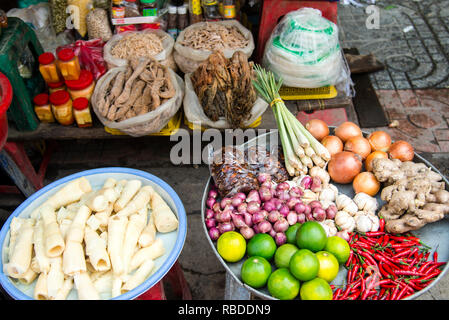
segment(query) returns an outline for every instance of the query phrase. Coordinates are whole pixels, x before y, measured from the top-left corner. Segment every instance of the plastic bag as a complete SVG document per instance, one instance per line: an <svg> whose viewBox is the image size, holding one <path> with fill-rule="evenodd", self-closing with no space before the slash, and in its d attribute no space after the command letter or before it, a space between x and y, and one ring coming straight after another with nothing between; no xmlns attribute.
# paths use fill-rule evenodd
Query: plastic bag
<svg viewBox="0 0 449 320"><path fill-rule="evenodd" d="M134 31L119 33L113 36L106 44L104 48L104 58L109 68L111 68L128 65L129 60L123 59L118 58L112 55L112 50L117 43L124 37L128 35L134 34L147 33L154 33L159 36L162 42L163 50L159 53L150 57L156 60L163 65L168 67L176 71L176 65L173 58L172 54L174 43L174 39L167 33L162 30L147 29L142 31Z"/></svg>
<svg viewBox="0 0 449 320"><path fill-rule="evenodd" d="M213 121L207 117L201 105L197 95L194 90L190 77L190 74L184 74L185 82L184 109L185 115L188 121L195 124L199 123L203 126L207 126L213 128L224 129L231 128L231 126L224 117L217 121ZM262 98L258 97L254 104L253 108L251 112L251 116L244 124L245 127L249 127L253 123L267 110L268 104Z"/></svg>
<svg viewBox="0 0 449 320"><path fill-rule="evenodd" d="M86 19L87 29L89 39L95 39L99 38L106 42L112 37L112 31L110 26L109 21L108 15L106 10L101 8L95 8L90 11L87 15Z"/></svg>
<svg viewBox="0 0 449 320"><path fill-rule="evenodd" d="M258 190L260 186L258 178L259 174L267 174L271 176L271 180L276 183L280 183L288 180L289 176L284 166L277 156L280 152L276 154L268 151L266 145L251 146L244 151L242 146L227 146L215 151L209 146L209 167L210 173L221 197L231 197L237 193L242 192L246 193L252 190Z"/></svg>
<svg viewBox="0 0 449 320"><path fill-rule="evenodd" d="M107 66L104 60L103 55L103 48L105 44L101 39L96 39L87 41L79 40L73 43L63 46L57 48L57 52L64 48L69 48L74 50L76 56L78 57L81 68L88 70L93 74L95 80L99 79L103 75L107 72Z"/></svg>
<svg viewBox="0 0 449 320"><path fill-rule="evenodd" d="M321 11L310 8L303 8L286 14L275 28L266 44L263 59L263 65L284 80L283 84L290 87L315 88L332 85L339 85L347 95L352 95L352 82L350 78L350 72L341 49L338 36L338 28L335 24L321 16Z"/></svg>
<svg viewBox="0 0 449 320"><path fill-rule="evenodd" d="M179 76L175 74L173 70L169 69L172 81L176 92L175 96L171 98L152 111L142 115L130 118L124 121L116 122L108 120L101 115L97 108L98 94L101 92L105 92L105 89L118 72L126 70L126 66L110 69L97 83L92 98L92 107L99 120L101 121L103 125L112 129L117 129L133 137L138 137L160 132L167 124L170 120L178 111L181 106L184 93L184 85L182 80Z"/></svg>
<svg viewBox="0 0 449 320"><path fill-rule="evenodd" d="M91 3L92 0L67 0L68 7L73 6L79 8L74 12L74 16L75 18L78 14L78 21L74 23L75 28L81 36L82 37L86 36L87 30L86 17L87 17Z"/></svg>
<svg viewBox="0 0 449 320"><path fill-rule="evenodd" d="M74 41L74 39L70 32L62 32L57 35L56 34L51 21L51 8L49 3L44 2L36 5L32 5L26 8L20 9L15 8L8 11L7 14L8 17L15 17L19 18L28 24L34 31L45 52L55 52L56 48L59 46L65 45Z"/></svg>
<svg viewBox="0 0 449 320"><path fill-rule="evenodd" d="M205 27L208 24L219 24L227 26L235 26L242 34L244 38L248 40L248 44L244 48L228 49L221 50L226 58L231 58L235 51L243 51L248 58L253 54L255 46L252 33L236 20L231 20L229 21L205 22L201 22L193 24L181 31L177 38L175 43L173 56L176 63L182 72L186 73L190 73L195 71L199 64L208 58L212 51L195 49L182 45L181 42L184 41L184 37L185 33L193 29Z"/></svg>

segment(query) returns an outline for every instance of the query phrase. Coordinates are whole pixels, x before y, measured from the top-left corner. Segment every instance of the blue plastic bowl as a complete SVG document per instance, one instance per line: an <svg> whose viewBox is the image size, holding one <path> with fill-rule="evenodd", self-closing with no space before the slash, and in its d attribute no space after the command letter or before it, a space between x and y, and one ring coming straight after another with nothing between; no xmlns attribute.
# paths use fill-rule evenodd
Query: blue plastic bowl
<svg viewBox="0 0 449 320"><path fill-rule="evenodd" d="M126 179L134 179L141 180L143 185L151 185L161 196L165 200L172 210L177 215L179 222L179 226L177 230L169 233L158 233L158 237L162 237L166 251L164 255L155 260L155 270L142 284L126 293L111 299L114 300L129 300L134 299L144 293L161 280L171 268L178 258L184 245L187 231L187 221L185 209L177 193L165 182L161 179L149 173L140 170L117 167L110 167L84 171L70 175L54 182L46 186L35 193L26 200L12 213L3 226L0 232L0 284L11 297L17 300L33 300L32 295L35 282L28 286L13 283L9 277L3 273L3 262L6 255L4 249L9 241L9 229L12 218L17 216L28 217L30 213L48 198L67 183L77 178L84 177L88 179L94 190L100 189L107 178L111 177L117 180ZM73 298L75 290L72 290L68 298Z"/></svg>

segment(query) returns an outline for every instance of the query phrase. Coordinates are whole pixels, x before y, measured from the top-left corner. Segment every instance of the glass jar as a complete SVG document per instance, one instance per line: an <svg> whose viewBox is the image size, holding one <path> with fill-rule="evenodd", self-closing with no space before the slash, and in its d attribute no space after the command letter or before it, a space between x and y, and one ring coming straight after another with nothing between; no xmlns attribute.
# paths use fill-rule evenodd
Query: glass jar
<svg viewBox="0 0 449 320"><path fill-rule="evenodd" d="M93 75L89 70L81 70L79 78L76 80L69 80L65 81L66 87L67 85L67 90L70 95L71 99L73 100L80 97L85 97L90 101L93 92L95 87L95 83Z"/></svg>
<svg viewBox="0 0 449 320"><path fill-rule="evenodd" d="M74 116L77 124L79 128L87 127L91 127L92 125L92 119L88 99L84 98L85 97L81 97L73 100L73 104L72 102Z"/></svg>
<svg viewBox="0 0 449 320"><path fill-rule="evenodd" d="M177 22L177 26L178 32L182 31L183 30L187 27L189 23L188 22L187 7L186 5L182 5L182 6L177 7L177 15L178 17Z"/></svg>
<svg viewBox="0 0 449 320"><path fill-rule="evenodd" d="M141 6L142 16L152 16L156 17L158 14L158 7L156 1L157 0L140 0Z"/></svg>
<svg viewBox="0 0 449 320"><path fill-rule="evenodd" d="M50 83L60 82L62 79L61 75L56 64L56 61L54 56L53 53L49 52L45 52L38 57L39 65L39 70L41 74L45 81L45 82Z"/></svg>
<svg viewBox="0 0 449 320"><path fill-rule="evenodd" d="M177 24L177 7L173 5L169 5L168 8L168 14L167 31L172 37L176 39L178 33Z"/></svg>
<svg viewBox="0 0 449 320"><path fill-rule="evenodd" d="M136 2L136 0L125 0L124 2L125 12L125 16L126 18L131 17L137 17L141 16L140 14L139 7Z"/></svg>
<svg viewBox="0 0 449 320"><path fill-rule="evenodd" d="M73 50L69 48L64 48L57 53L58 57L58 66L62 75L65 80L78 80L81 70L78 58L75 54Z"/></svg>
<svg viewBox="0 0 449 320"><path fill-rule="evenodd" d="M236 16L236 8L235 1L233 0L223 0L223 17L226 19L234 19Z"/></svg>
<svg viewBox="0 0 449 320"><path fill-rule="evenodd" d="M55 122L55 118L54 118L49 100L49 95L45 93L41 93L41 94L36 95L33 100L34 105L34 109L37 116L42 123L51 123Z"/></svg>
<svg viewBox="0 0 449 320"><path fill-rule="evenodd" d="M72 107L72 101L68 92L64 90L60 90L51 94L49 98L51 103L53 112L56 119L61 125L70 125L74 123L74 119Z"/></svg>
<svg viewBox="0 0 449 320"><path fill-rule="evenodd" d="M62 90L66 90L66 87L63 80L59 82L49 83L47 83L49 90L49 92L50 94L56 91Z"/></svg>

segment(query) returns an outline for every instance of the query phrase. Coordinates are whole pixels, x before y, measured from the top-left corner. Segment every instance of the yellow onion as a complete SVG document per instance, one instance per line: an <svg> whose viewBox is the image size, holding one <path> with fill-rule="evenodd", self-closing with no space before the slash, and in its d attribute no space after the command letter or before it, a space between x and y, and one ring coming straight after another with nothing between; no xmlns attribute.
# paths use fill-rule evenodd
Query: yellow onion
<svg viewBox="0 0 449 320"><path fill-rule="evenodd" d="M319 119L311 119L306 123L305 128L311 133L313 137L319 141L320 141L325 137L329 135L329 128L327 124L323 121Z"/></svg>
<svg viewBox="0 0 449 320"><path fill-rule="evenodd" d="M335 135L341 139L343 143L344 143L351 138L359 136L362 136L362 132L359 126L352 122L346 121L348 122L344 122L338 126L335 130Z"/></svg>
<svg viewBox="0 0 449 320"><path fill-rule="evenodd" d="M328 164L328 171L330 176L333 181L337 183L346 184L352 182L355 177L361 172L362 166L362 161L360 156L352 152L343 151L333 155L331 159Z"/></svg>
<svg viewBox="0 0 449 320"><path fill-rule="evenodd" d="M353 152L361 156L362 160L366 159L367 157L371 152L371 148L370 144L368 140L362 136L356 136L358 137L349 138L351 139L347 140L344 146L344 150L347 151Z"/></svg>
<svg viewBox="0 0 449 320"><path fill-rule="evenodd" d="M386 152L380 151L374 151L366 158L365 163L365 170L371 172L373 169L373 160L377 158L388 158L388 154Z"/></svg>
<svg viewBox="0 0 449 320"><path fill-rule="evenodd" d="M361 173L360 173L354 178L353 183L353 187L355 194L363 192L373 197L377 194L380 188L380 184L378 180L376 178L373 173L369 172L363 172Z"/></svg>
<svg viewBox="0 0 449 320"><path fill-rule="evenodd" d="M388 150L389 156L393 159L398 159L401 161L412 161L414 157L414 150L412 146L407 142L402 140L400 140L393 143Z"/></svg>
<svg viewBox="0 0 449 320"><path fill-rule="evenodd" d="M331 155L331 156L339 152L343 151L343 143L340 138L336 137L338 136L328 135L321 140L321 144L328 150Z"/></svg>
<svg viewBox="0 0 449 320"><path fill-rule="evenodd" d="M383 131L376 131L372 133L368 136L368 140L370 144L373 151L380 151L387 152L392 142L391 137L389 134Z"/></svg>

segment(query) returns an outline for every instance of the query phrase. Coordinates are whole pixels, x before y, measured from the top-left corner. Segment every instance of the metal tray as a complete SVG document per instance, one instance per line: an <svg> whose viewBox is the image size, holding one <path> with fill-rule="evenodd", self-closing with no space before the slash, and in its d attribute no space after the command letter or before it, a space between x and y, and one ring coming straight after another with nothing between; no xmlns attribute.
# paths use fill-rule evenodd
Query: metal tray
<svg viewBox="0 0 449 320"><path fill-rule="evenodd" d="M449 259L449 239L446 234L449 234L449 220L447 216L442 220L429 224L418 230L412 232L417 236L428 246L432 248L431 255L436 250L438 253L439 261L443 261L447 262ZM243 264L246 259L244 258L238 262L234 263L229 263L223 260L221 256L217 253L216 244L210 238L204 221L207 197L210 187L213 182L212 176L208 178L202 198L202 226L208 241L211 246L213 251L228 273L234 278L236 282L256 296L263 299L277 300L271 296L266 287L258 290L251 287L243 283L241 279L240 271ZM278 134L276 130L259 136L242 145L246 149L254 145L259 145L263 143L269 146L270 137ZM423 289L404 299L411 300L417 298L435 285L449 271L449 267L447 264L444 269L432 283ZM443 179L448 190L449 182L447 178L429 162L418 154L415 153L414 161L424 163L433 170L443 176ZM346 279L347 271L345 267L340 267L338 276L330 283L337 286L344 284ZM342 185L334 183L338 188L340 192L345 194L352 198L355 194L351 184ZM380 198L380 191L376 196L380 208L384 203ZM334 128L330 126L331 134ZM364 135L369 134L365 132ZM278 141L281 140L274 138Z"/></svg>

